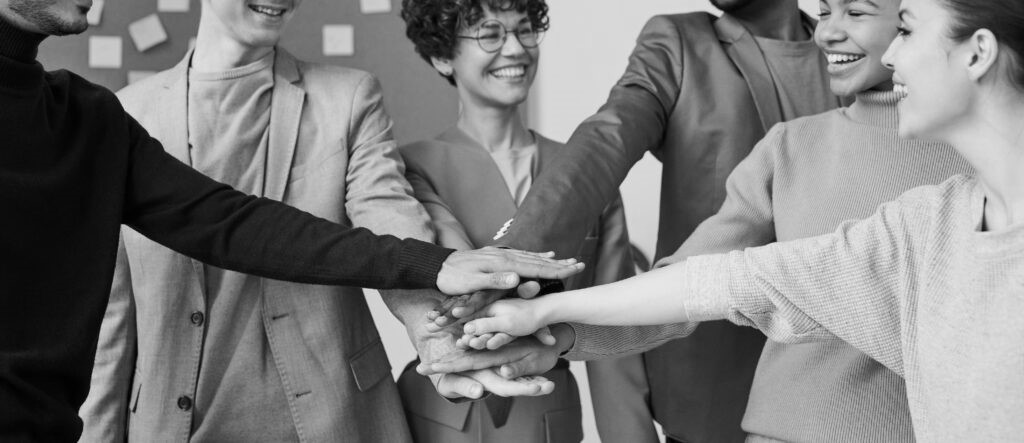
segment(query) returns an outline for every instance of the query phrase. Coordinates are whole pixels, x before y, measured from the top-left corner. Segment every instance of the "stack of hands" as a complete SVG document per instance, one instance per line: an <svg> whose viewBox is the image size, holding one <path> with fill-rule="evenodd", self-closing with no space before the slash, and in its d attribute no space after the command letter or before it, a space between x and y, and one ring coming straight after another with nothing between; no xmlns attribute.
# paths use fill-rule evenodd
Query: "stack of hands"
<svg viewBox="0 0 1024 443"><path fill-rule="evenodd" d="M433 306L423 319L406 322L410 337L416 346L421 362L417 368L418 373L430 376L439 394L451 398L480 398L487 392L502 396L533 396L550 394L554 388L554 383L539 375L553 369L559 357L571 348L575 339L573 329L564 323L548 327L527 315L520 315L531 302L514 298L531 299L539 294L541 286L537 281L526 281L519 278L563 279L583 270L583 265L574 259L554 260L553 253L534 253L503 249L485 248L481 250L456 252L446 261L438 278L438 288L450 297L438 296L433 298Z"/></svg>
<svg viewBox="0 0 1024 443"><path fill-rule="evenodd" d="M520 281L520 277L548 279L563 279L581 271L584 265L573 259L554 261L552 253L536 253L489 248L479 250L453 253L438 276L438 287L442 293L455 296L434 298L435 303L424 319L407 323L410 337L416 345L421 361L416 371L430 376L438 392L449 398L480 398L487 392L502 396L532 396L550 394L555 384L540 375L553 368L559 357L571 347L575 338L571 327L562 324L547 328L538 327L526 333L514 334L491 330L487 324L481 326L480 321L503 321L501 317L489 317L506 305L505 301L495 304L498 300L515 295L524 299L534 298L541 291L537 281ZM480 277L480 271L491 272L489 277Z"/></svg>

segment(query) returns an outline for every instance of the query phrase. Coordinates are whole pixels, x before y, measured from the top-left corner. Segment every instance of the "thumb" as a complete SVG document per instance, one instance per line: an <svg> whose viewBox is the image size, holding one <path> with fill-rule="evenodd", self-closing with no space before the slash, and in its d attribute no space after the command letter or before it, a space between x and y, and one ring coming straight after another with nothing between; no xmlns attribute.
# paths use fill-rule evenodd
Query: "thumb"
<svg viewBox="0 0 1024 443"><path fill-rule="evenodd" d="M470 378L454 374L444 374L440 375L431 376L432 378L438 377L436 388L437 392L441 395L448 398L455 398L464 397L473 399L477 399L483 395L483 385Z"/></svg>

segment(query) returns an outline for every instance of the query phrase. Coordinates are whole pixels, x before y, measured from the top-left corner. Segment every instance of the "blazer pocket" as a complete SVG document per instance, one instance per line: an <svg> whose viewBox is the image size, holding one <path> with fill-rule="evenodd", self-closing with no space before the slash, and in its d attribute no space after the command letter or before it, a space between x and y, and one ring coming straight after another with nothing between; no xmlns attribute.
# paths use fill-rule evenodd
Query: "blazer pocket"
<svg viewBox="0 0 1024 443"><path fill-rule="evenodd" d="M358 388L362 392L366 392L386 376L390 376L391 367L386 353L382 343L379 338L357 351L349 360L349 363L352 374Z"/></svg>
<svg viewBox="0 0 1024 443"><path fill-rule="evenodd" d="M133 414L136 412L140 396L141 390L141 381L136 380L133 384L132 392L130 397L131 399L130 410Z"/></svg>
<svg viewBox="0 0 1024 443"><path fill-rule="evenodd" d="M582 426L581 424L582 416L581 406L577 405L569 408L548 412L544 414L546 437L546 443L577 443L581 441L583 437Z"/></svg>

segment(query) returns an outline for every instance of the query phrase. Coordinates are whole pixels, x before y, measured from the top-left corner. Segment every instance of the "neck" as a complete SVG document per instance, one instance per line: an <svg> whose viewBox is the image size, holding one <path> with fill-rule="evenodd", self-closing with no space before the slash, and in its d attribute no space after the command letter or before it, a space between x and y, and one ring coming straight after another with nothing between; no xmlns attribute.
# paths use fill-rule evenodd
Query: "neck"
<svg viewBox="0 0 1024 443"><path fill-rule="evenodd" d="M23 62L32 62L36 58L39 44L44 40L46 36L37 32L21 18L9 10L0 8L0 56Z"/></svg>
<svg viewBox="0 0 1024 443"><path fill-rule="evenodd" d="M518 111L518 106L503 108L497 108L468 105L463 100L460 107L460 112L457 127L476 141L489 152L493 152L526 146L533 143L532 135L526 127Z"/></svg>
<svg viewBox="0 0 1024 443"><path fill-rule="evenodd" d="M987 230L996 230L1024 223L1024 173L1024 127L1020 123L1019 115L1024 115L1024 103L1016 94L1002 99L986 98L988 105L978 106L980 112L974 112L971 120L947 129L953 145L973 166L985 192L986 200L984 219Z"/></svg>
<svg viewBox="0 0 1024 443"><path fill-rule="evenodd" d="M232 37L222 23L218 19L210 17L214 14L202 14L196 40L196 45L190 65L196 70L210 72L223 71L242 66L248 65L266 56L274 50L273 46L254 46L243 43Z"/></svg>
<svg viewBox="0 0 1024 443"><path fill-rule="evenodd" d="M755 36L765 38L788 41L801 41L809 39L810 35L804 26L797 0L761 0L751 2L745 7L733 11L729 14L734 17Z"/></svg>

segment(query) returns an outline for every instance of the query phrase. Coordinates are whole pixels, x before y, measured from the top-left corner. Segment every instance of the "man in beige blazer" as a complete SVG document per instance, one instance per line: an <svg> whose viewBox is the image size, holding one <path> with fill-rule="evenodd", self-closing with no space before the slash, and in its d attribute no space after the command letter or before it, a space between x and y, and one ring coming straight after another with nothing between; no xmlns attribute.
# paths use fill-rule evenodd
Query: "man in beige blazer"
<svg viewBox="0 0 1024 443"><path fill-rule="evenodd" d="M90 395L80 411L84 421L83 441L368 441L409 442L410 437L388 360L360 288L290 284L226 271L180 255L125 227L122 231L113 286L100 337ZM275 45L294 8L248 7L239 2L205 0L196 46L177 66L126 88L118 94L125 107L174 157L214 178L254 194L284 202L328 220L370 228L375 232L432 241L427 214L412 196L391 132L391 121L384 111L380 87L373 75L352 69L301 62ZM421 353L442 352L451 347L443 339L419 334L417 327L435 299L431 294L384 294L392 310L410 325L410 334ZM485 389L498 392L526 385L519 393L535 392L529 384L458 377L434 380L442 395L478 396Z"/></svg>

